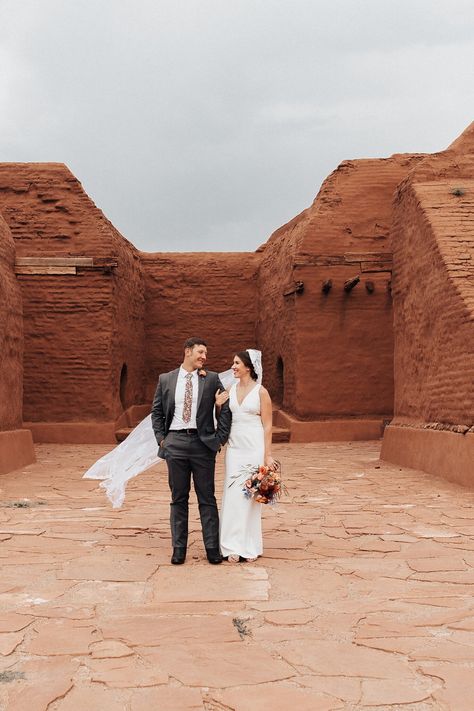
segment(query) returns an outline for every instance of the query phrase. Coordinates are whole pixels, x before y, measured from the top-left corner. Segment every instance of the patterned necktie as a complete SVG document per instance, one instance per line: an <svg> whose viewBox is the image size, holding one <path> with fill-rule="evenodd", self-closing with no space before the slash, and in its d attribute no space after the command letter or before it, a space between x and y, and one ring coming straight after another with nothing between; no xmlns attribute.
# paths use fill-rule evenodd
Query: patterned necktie
<svg viewBox="0 0 474 711"><path fill-rule="evenodd" d="M191 414L193 393L193 387L192 380L193 374L189 373L185 376L186 380L182 418L185 423L189 422L191 418Z"/></svg>

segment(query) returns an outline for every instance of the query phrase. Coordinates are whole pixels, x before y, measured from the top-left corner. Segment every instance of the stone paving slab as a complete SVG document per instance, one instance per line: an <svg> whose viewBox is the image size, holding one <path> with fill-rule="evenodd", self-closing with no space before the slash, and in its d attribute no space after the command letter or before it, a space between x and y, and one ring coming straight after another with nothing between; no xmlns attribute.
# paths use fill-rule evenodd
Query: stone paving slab
<svg viewBox="0 0 474 711"><path fill-rule="evenodd" d="M0 711L223 711L286 711L294 706L301 711L390 711L472 711L474 652L474 493L423 473L380 463L378 442L359 443L276 444L291 494L276 507L264 507L264 555L254 564L210 566L205 557L194 494L191 507L190 545L185 566L170 566L168 486L163 463L131 481L123 509L113 511L95 481L81 480L82 472L108 448L103 446L39 445L36 465L0 477ZM220 454L217 470L218 497L222 488L223 458Z"/></svg>

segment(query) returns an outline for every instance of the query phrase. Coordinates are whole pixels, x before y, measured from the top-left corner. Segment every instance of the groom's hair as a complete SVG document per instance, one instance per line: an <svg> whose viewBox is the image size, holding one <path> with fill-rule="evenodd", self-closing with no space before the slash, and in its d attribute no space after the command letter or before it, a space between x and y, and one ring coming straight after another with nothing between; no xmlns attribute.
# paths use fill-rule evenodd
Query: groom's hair
<svg viewBox="0 0 474 711"><path fill-rule="evenodd" d="M191 349L196 345L203 345L207 347L207 343L203 339L195 337L192 337L187 339L184 344L184 350L191 348Z"/></svg>

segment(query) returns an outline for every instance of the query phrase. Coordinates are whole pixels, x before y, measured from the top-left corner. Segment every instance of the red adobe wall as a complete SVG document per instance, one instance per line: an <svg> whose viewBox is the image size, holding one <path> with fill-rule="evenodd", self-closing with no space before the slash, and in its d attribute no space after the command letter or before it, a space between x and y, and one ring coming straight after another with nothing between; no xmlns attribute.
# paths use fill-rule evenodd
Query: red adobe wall
<svg viewBox="0 0 474 711"><path fill-rule="evenodd" d="M78 269L76 274L23 274L18 277L22 287L25 321L24 420L31 422L113 422L123 409L120 397L120 376L123 364L127 363L127 379L122 385L124 406L143 398L143 343L144 297L138 251L119 234L86 194L78 181L63 164L0 164L0 209L9 225L16 243L17 257L86 256L97 260L116 260L118 267L111 269Z"/></svg>
<svg viewBox="0 0 474 711"><path fill-rule="evenodd" d="M395 155L388 159L345 161L326 180L311 207L275 234L263 252L261 295L262 322L258 337L266 356L271 353L270 374L275 379L275 354L278 347L285 352L285 409L302 419L390 416L393 408L393 345L390 285L391 251L389 236L392 197L398 183L421 156ZM300 281L304 284L304 293L283 296L289 284ZM344 291L344 282L357 275L362 280L349 294ZM332 280L332 288L326 295L322 291L322 283ZM276 278L267 293L262 283L271 283L272 275ZM365 282L371 282L372 292L367 291ZM277 306L277 319L271 317Z"/></svg>
<svg viewBox="0 0 474 711"><path fill-rule="evenodd" d="M22 424L22 411L23 371L22 363L23 355L23 323L21 293L14 274L15 248L13 239L6 223L0 215L0 360L1 364L0 379L0 430L20 428Z"/></svg>
<svg viewBox="0 0 474 711"><path fill-rule="evenodd" d="M30 432L22 429L23 359L23 322L21 293L14 273L15 251L14 242L7 224L0 215L0 394L0 474L23 466L34 461L33 443Z"/></svg>
<svg viewBox="0 0 474 711"><path fill-rule="evenodd" d="M417 167L400 186L394 206L393 235L394 255L393 292L394 296L395 372L395 418L385 434L382 454L384 458L409 466L418 467L465 484L474 484L474 123L448 150L429 157Z"/></svg>
<svg viewBox="0 0 474 711"><path fill-rule="evenodd" d="M208 368L219 372L230 367L235 351L255 346L256 340L257 296L257 273L261 255L244 253L165 253L153 254L141 253L142 266L145 276L146 302L146 365L145 369L146 397L147 402L152 400L159 374L174 369L182 362L184 341L191 336L202 337L208 344Z"/></svg>
<svg viewBox="0 0 474 711"><path fill-rule="evenodd" d="M263 356L264 381L275 403L289 412L295 412L296 408L295 396L297 385L297 360L296 303L295 282L294 265L299 245L303 238L311 212L309 208L275 232L261 249L261 263L258 284L258 305L257 342Z"/></svg>

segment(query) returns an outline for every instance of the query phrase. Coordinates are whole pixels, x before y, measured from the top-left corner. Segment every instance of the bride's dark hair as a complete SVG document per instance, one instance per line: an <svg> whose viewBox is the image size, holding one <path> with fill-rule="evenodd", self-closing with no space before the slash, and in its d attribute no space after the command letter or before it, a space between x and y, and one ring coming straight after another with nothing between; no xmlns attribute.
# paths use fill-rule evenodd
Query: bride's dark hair
<svg viewBox="0 0 474 711"><path fill-rule="evenodd" d="M253 380L256 381L258 380L258 376L254 368L252 361L248 352L246 350L240 351L235 354L243 363L244 365L250 369L250 375Z"/></svg>

